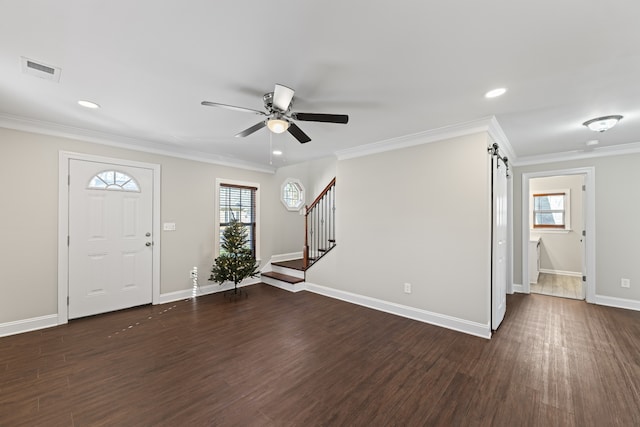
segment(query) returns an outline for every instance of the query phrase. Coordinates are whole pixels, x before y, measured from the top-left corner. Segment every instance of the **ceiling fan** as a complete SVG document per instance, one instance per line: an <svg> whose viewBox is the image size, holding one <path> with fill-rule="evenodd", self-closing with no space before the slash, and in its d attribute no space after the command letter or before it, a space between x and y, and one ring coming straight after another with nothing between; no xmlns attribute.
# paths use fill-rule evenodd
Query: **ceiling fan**
<svg viewBox="0 0 640 427"><path fill-rule="evenodd" d="M273 92L266 93L263 97L264 105L266 111L257 110L241 107L207 101L202 101L201 104L207 106L219 107L237 111L252 113L267 117L264 120L235 135L235 137L245 137L252 134L266 126L270 130L275 133L282 133L287 131L292 135L301 143L311 142L311 138L300 129L293 121L306 121L344 124L348 123L348 115L338 114L306 113L296 112L292 112L294 90L282 85L276 84Z"/></svg>

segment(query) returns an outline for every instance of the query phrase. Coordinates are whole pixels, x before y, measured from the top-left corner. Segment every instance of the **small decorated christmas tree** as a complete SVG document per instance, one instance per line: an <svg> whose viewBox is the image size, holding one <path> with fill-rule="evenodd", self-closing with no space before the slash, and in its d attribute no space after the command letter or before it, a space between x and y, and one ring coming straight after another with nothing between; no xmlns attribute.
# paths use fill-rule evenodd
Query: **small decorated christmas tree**
<svg viewBox="0 0 640 427"><path fill-rule="evenodd" d="M215 259L211 272L210 280L217 282L221 285L225 282L230 281L234 281L234 294L238 293L237 285L243 280L250 277L254 277L259 274L257 261L253 255L248 243L248 232L244 225L234 218L224 230L222 238L220 256Z"/></svg>

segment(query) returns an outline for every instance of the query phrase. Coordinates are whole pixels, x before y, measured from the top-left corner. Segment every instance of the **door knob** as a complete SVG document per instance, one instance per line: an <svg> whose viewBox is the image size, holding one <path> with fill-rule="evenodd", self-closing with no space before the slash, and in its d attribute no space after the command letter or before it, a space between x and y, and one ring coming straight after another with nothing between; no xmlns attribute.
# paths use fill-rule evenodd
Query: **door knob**
<svg viewBox="0 0 640 427"><path fill-rule="evenodd" d="M148 247L152 245L152 243L150 242L146 242L145 245L146 246Z"/></svg>

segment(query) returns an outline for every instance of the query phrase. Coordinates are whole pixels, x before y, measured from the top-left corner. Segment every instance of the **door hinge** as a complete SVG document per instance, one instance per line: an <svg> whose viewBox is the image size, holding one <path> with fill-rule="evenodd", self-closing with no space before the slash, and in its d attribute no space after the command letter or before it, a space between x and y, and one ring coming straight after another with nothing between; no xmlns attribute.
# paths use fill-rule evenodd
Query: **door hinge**
<svg viewBox="0 0 640 427"><path fill-rule="evenodd" d="M67 305L69 305L69 296L67 296Z"/></svg>
<svg viewBox="0 0 640 427"><path fill-rule="evenodd" d="M68 186L70 186L70 173L68 176Z"/></svg>
<svg viewBox="0 0 640 427"><path fill-rule="evenodd" d="M586 191L586 185L582 185L582 191Z"/></svg>
<svg viewBox="0 0 640 427"><path fill-rule="evenodd" d="M582 281L585 282L586 282L587 277L586 276L582 276Z"/></svg>
<svg viewBox="0 0 640 427"><path fill-rule="evenodd" d="M586 230L582 230L582 236L585 236L586 238Z"/></svg>
<svg viewBox="0 0 640 427"><path fill-rule="evenodd" d="M68 234L67 239L67 246L70 246L70 237Z"/></svg>

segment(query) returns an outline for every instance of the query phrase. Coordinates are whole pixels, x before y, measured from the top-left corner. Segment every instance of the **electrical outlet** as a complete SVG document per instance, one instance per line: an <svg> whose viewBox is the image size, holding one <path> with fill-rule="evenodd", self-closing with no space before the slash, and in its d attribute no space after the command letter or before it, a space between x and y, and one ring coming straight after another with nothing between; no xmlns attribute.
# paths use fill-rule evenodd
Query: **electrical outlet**
<svg viewBox="0 0 640 427"><path fill-rule="evenodd" d="M630 279L624 278L622 278L621 281L621 287L626 288L630 288Z"/></svg>
<svg viewBox="0 0 640 427"><path fill-rule="evenodd" d="M411 284L409 283L404 283L404 293L410 294L411 292Z"/></svg>

